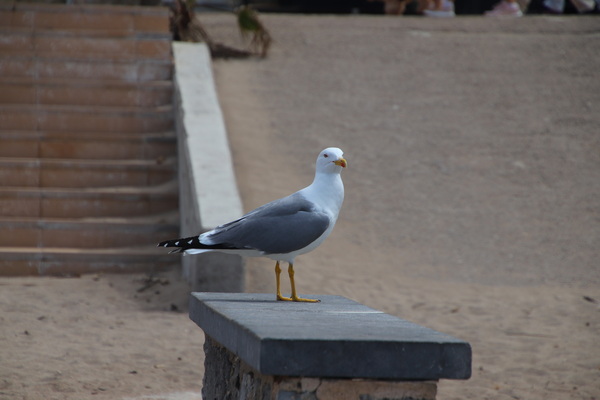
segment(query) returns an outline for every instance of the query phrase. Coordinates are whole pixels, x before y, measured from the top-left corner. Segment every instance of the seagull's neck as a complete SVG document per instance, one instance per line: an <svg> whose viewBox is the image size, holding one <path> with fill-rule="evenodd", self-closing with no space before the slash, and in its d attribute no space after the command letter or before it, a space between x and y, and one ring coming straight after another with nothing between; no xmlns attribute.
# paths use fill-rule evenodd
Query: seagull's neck
<svg viewBox="0 0 600 400"><path fill-rule="evenodd" d="M344 188L340 173L320 173L316 173L315 177L311 185L302 190L303 194L308 197L327 211L332 213L332 216L337 217L338 214L344 199Z"/></svg>

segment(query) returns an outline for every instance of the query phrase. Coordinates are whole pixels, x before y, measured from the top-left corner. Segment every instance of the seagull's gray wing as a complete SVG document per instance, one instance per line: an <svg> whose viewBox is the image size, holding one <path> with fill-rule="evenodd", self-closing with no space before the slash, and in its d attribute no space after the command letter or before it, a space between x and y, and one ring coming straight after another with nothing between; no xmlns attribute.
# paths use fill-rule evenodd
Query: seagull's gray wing
<svg viewBox="0 0 600 400"><path fill-rule="evenodd" d="M201 239L200 241L215 247L242 249L255 249L267 254L284 254L304 248L321 236L327 229L330 223L330 219L325 213L315 210L314 205L297 193L285 198L268 203L254 210L237 220L218 227Z"/></svg>

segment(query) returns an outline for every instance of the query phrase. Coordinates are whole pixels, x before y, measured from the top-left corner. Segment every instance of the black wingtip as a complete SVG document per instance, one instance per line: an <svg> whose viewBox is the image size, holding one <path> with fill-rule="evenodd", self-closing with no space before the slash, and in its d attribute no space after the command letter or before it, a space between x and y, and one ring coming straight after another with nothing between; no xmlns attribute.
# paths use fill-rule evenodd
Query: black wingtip
<svg viewBox="0 0 600 400"><path fill-rule="evenodd" d="M180 239L177 239L173 240L169 240L158 243L157 247L179 247L179 242L182 240Z"/></svg>
<svg viewBox="0 0 600 400"><path fill-rule="evenodd" d="M195 237L182 238L164 241L159 243L156 247L162 247L169 248L174 247L178 248L168 253L182 252L190 248L194 248L196 245L200 245L199 241L197 236L193 236Z"/></svg>
<svg viewBox="0 0 600 400"><path fill-rule="evenodd" d="M183 252L189 249L218 250L228 250L236 248L228 244L206 245L200 242L198 236L194 236L192 237L182 238L160 242L156 247L175 247L175 249L168 254L174 253Z"/></svg>

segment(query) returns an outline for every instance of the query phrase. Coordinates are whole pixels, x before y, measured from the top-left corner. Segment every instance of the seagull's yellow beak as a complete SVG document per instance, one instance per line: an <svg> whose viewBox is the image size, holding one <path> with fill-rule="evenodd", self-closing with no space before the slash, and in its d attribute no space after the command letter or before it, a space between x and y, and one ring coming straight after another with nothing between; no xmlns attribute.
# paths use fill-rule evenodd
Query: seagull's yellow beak
<svg viewBox="0 0 600 400"><path fill-rule="evenodd" d="M340 166L344 168L348 167L347 166L347 161L343 158L341 158L333 162L335 165Z"/></svg>

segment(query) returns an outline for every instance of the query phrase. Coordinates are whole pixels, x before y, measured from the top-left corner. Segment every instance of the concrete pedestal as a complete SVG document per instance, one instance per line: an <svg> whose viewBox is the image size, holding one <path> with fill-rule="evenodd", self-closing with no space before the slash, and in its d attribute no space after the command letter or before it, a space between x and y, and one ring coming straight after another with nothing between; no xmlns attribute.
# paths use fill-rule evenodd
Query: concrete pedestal
<svg viewBox="0 0 600 400"><path fill-rule="evenodd" d="M358 399L434 399L436 394L436 381L440 379L469 379L471 372L471 348L469 344L453 337L400 319L339 296L314 296L322 301L316 304L304 303L278 302L273 294L192 293L189 317L203 329L207 337L205 347L206 359L203 395L205 399Z"/></svg>

